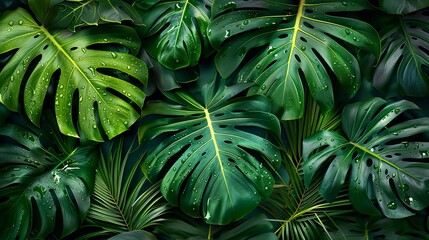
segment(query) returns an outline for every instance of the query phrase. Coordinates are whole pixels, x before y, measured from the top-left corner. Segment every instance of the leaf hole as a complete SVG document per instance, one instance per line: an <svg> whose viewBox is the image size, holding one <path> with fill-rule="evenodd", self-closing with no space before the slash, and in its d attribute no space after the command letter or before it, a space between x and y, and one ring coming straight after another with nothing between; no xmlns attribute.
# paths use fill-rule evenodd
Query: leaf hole
<svg viewBox="0 0 429 240"><path fill-rule="evenodd" d="M203 123L200 122L192 125L194 127L199 126Z"/></svg>
<svg viewBox="0 0 429 240"><path fill-rule="evenodd" d="M301 63L301 61L300 57L296 54L294 56L297 61Z"/></svg>
<svg viewBox="0 0 429 240"><path fill-rule="evenodd" d="M204 135L200 135L196 137L195 136L194 140L198 140L204 137L202 136Z"/></svg>
<svg viewBox="0 0 429 240"><path fill-rule="evenodd" d="M79 49L77 47L74 47L70 48L70 51L73 51Z"/></svg>
<svg viewBox="0 0 429 240"><path fill-rule="evenodd" d="M300 39L301 41L306 42L308 41L303 37L301 35Z"/></svg>
<svg viewBox="0 0 429 240"><path fill-rule="evenodd" d="M282 34L278 36L279 39L283 39L288 37L290 35L286 34Z"/></svg>
<svg viewBox="0 0 429 240"><path fill-rule="evenodd" d="M230 140L224 140L224 143L230 144L234 143Z"/></svg>
<svg viewBox="0 0 429 240"><path fill-rule="evenodd" d="M214 115L216 117L220 117L226 115L223 113L219 113Z"/></svg>
<svg viewBox="0 0 429 240"><path fill-rule="evenodd" d="M228 125L219 125L219 128L223 128L221 129L227 128Z"/></svg>
<svg viewBox="0 0 429 240"><path fill-rule="evenodd" d="M314 13L314 10L307 8L306 7L305 12L310 14Z"/></svg>
<svg viewBox="0 0 429 240"><path fill-rule="evenodd" d="M367 167L371 167L373 164L373 160L370 158L369 157L366 161L366 163Z"/></svg>
<svg viewBox="0 0 429 240"><path fill-rule="evenodd" d="M384 156L387 158L392 158L393 156L389 154L389 155Z"/></svg>
<svg viewBox="0 0 429 240"><path fill-rule="evenodd" d="M47 43L43 48L43 50L46 50L49 46Z"/></svg>
<svg viewBox="0 0 429 240"><path fill-rule="evenodd" d="M41 34L36 34L34 37L35 39L41 36L39 35Z"/></svg>
<svg viewBox="0 0 429 240"><path fill-rule="evenodd" d="M305 26L311 29L314 29L315 27L309 23L305 21L303 22L304 26Z"/></svg>
<svg viewBox="0 0 429 240"><path fill-rule="evenodd" d="M236 161L234 159L230 158L228 158L228 161L232 163L236 163Z"/></svg>
<svg viewBox="0 0 429 240"><path fill-rule="evenodd" d="M366 139L365 140L363 143L364 144L368 144L373 138L374 137L370 137Z"/></svg>
<svg viewBox="0 0 429 240"><path fill-rule="evenodd" d="M426 48L422 46L419 46L419 49L423 51L425 54L429 56L429 50Z"/></svg>

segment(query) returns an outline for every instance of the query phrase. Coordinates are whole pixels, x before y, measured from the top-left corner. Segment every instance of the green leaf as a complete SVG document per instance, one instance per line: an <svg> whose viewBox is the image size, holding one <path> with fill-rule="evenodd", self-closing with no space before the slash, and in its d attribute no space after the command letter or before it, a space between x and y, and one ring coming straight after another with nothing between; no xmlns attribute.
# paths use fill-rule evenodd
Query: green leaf
<svg viewBox="0 0 429 240"><path fill-rule="evenodd" d="M144 42L146 50L163 65L168 68L173 70L190 66L196 65L200 59L201 55L205 55L203 51L207 51L210 46L207 36L206 30L210 20L210 12L211 0L183 0L175 1L166 0L159 1L143 13L143 20L147 26L141 34L147 38ZM139 2L143 2L147 0L140 0L135 2L140 6Z"/></svg>
<svg viewBox="0 0 429 240"><path fill-rule="evenodd" d="M220 50L216 56L216 66L222 77L227 78L239 69L236 82L255 82L258 86L251 89L250 94L264 94L274 100L276 114L283 120L289 120L302 117L304 108L304 90L303 85L306 81L311 93L324 112L334 107L333 82L338 80L346 93L354 96L360 85L360 69L353 52L347 49L351 46L370 52L378 58L380 50L380 45L377 33L369 24L356 19L339 16L349 12L359 11L370 7L369 2L362 0L339 1L301 0L298 5L295 1L274 0L252 1L241 0L237 1L221 0L213 2L212 15L214 19L210 24L208 34L211 42L215 48Z"/></svg>
<svg viewBox="0 0 429 240"><path fill-rule="evenodd" d="M109 139L127 130L139 117L139 113L132 105L142 106L146 95L137 87L147 82L147 66L139 59L127 53L91 49L94 44L121 44L131 50L131 54L136 54L140 46L138 37L133 29L125 26L105 26L93 28L87 28L74 34L68 31L50 32L42 26L38 25L25 10L20 8L14 11L5 13L0 21L0 53L7 53L16 50L13 56L0 73L0 100L10 109L16 111L19 105L23 104L26 114L33 123L38 124L44 104L54 103L57 121L61 132L69 136L79 137L76 130L77 126L89 140L102 141L105 133ZM134 84L110 75L105 70L118 70L137 79ZM55 99L49 98L48 87L57 82L52 79L59 75L57 86L52 86L55 90ZM23 91L23 102L19 101L21 87ZM73 117L73 112L77 113L77 117Z"/></svg>
<svg viewBox="0 0 429 240"><path fill-rule="evenodd" d="M380 98L373 98L369 100L348 105L344 109L342 115L342 125L346 138L336 132L324 131L319 132L304 140L303 144L305 181L308 186L315 172L325 164L329 165L321 185L320 192L328 201L332 201L349 175L349 197L354 207L362 213L375 215L379 213L375 205L376 203L388 218L401 218L413 215L413 212L421 210L429 205L427 199L429 195L429 178L427 174L429 167L424 161L429 158L429 143L416 141L412 138L429 131L429 118L420 118L404 121L396 120L399 115L404 111L418 108L415 104L404 100L388 104Z"/></svg>
<svg viewBox="0 0 429 240"><path fill-rule="evenodd" d="M382 26L380 33L382 44L382 55L373 76L373 85L379 90L391 95L397 95L401 94L411 96L429 96L429 25L427 24L429 20L429 8L412 14L401 16L385 16L378 18L375 24Z"/></svg>
<svg viewBox="0 0 429 240"><path fill-rule="evenodd" d="M36 18L42 24L46 22L48 14L49 9L57 4L58 4L64 1L65 0L28 0L28 3L29 7Z"/></svg>
<svg viewBox="0 0 429 240"><path fill-rule="evenodd" d="M109 240L138 240L142 239L147 240L155 240L157 239L156 236L149 232L141 230L135 230L133 231L122 233L108 239Z"/></svg>
<svg viewBox="0 0 429 240"><path fill-rule="evenodd" d="M0 127L0 210L2 214L0 221L2 228L0 235L1 239L26 239L31 238L44 239L49 236L63 237L74 231L85 217L90 205L90 198L94 185L94 178L96 162L98 155L94 147L79 147L70 152L55 152L44 146L39 139L39 134L16 125L6 124Z"/></svg>
<svg viewBox="0 0 429 240"><path fill-rule="evenodd" d="M248 240L273 240L277 239L275 235L272 231L272 225L268 220L265 215L258 213L254 214L251 214L240 220L229 225L223 226L209 225L197 219L193 219L185 215L179 214L173 215L166 222L155 229L156 236L164 237L167 239L185 239L202 240L206 239L221 240L250 239Z"/></svg>
<svg viewBox="0 0 429 240"><path fill-rule="evenodd" d="M375 5L385 12L391 14L406 14L420 10L424 8L429 7L429 2L425 0L397 0L393 1L389 0L378 0Z"/></svg>
<svg viewBox="0 0 429 240"><path fill-rule="evenodd" d="M90 208L81 232L85 233L84 229L89 228L92 232L85 234L81 234L78 239L88 239L92 236L102 235L106 237L121 233L127 233L131 235L140 234L139 232L129 233L129 231L145 229L157 224L163 220L163 215L169 208L160 193L159 184L150 185L147 180L139 169L142 153L135 149L139 146L135 134L126 134L119 138L103 143L101 157L99 161L97 172L95 176L95 185Z"/></svg>
<svg viewBox="0 0 429 240"><path fill-rule="evenodd" d="M143 110L143 123L139 130L139 134L142 144L147 150L143 164L143 170L150 180L162 178L161 191L171 205L178 206L187 214L196 217L203 217L207 223L226 224L241 218L251 211L263 200L270 195L274 182L270 173L270 169L278 169L280 162L280 151L272 138L278 138L280 130L278 119L270 113L270 102L265 96L233 97L246 89L246 85L236 85L226 88L222 79L218 79L214 67L210 69L202 69L199 84L189 91L183 90L163 93L169 98L171 102L161 101L148 102Z"/></svg>
<svg viewBox="0 0 429 240"><path fill-rule="evenodd" d="M429 239L429 233L424 230L421 223L417 223L411 219L400 219L402 220L364 216L359 215L349 216L341 218L334 218L335 225L338 230L329 232L329 239L344 240L376 239L393 239L414 240Z"/></svg>
<svg viewBox="0 0 429 240"><path fill-rule="evenodd" d="M124 1L120 0L86 0L82 1L67 1L60 3L49 9L46 25L50 27L63 28L68 27L68 30L75 31L77 27L92 25L97 25L101 23L121 23L124 21L132 21L134 25L140 26L144 26L141 15L133 7Z"/></svg>

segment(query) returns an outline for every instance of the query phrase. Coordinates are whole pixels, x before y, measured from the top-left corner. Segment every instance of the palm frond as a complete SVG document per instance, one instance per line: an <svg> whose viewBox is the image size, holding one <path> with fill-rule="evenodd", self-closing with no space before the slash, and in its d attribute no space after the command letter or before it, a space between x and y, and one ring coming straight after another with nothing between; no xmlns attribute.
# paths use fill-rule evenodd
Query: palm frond
<svg viewBox="0 0 429 240"><path fill-rule="evenodd" d="M271 215L271 221L277 223L275 232L279 239L318 239L326 230L325 223L330 220L330 216L342 215L350 213L354 211L344 191L336 200L330 203L326 202L319 193L320 181L315 181L309 187L305 187L303 177L303 172L301 167L302 159L302 142L304 138L322 129L327 129L336 130L340 129L341 119L338 109L330 112L323 113L312 98L310 94L306 94L307 98L304 117L296 120L283 122L283 126L286 140L285 148L283 154L283 165L288 173L289 181L280 178L280 182L289 182L285 185L279 184L269 199L262 204L261 208ZM321 172L317 177L321 180L323 176Z"/></svg>
<svg viewBox="0 0 429 240"><path fill-rule="evenodd" d="M79 239L87 239L93 236L110 236L129 231L146 229L154 226L163 220L163 214L170 208L164 200L159 190L159 183L154 184L150 184L139 169L142 154L137 149L133 149L137 146L136 141L126 142L125 138L120 138L103 145L104 149L97 171L96 176L95 188L90 209L86 220L82 228L82 232L87 232L86 234L79 236Z"/></svg>

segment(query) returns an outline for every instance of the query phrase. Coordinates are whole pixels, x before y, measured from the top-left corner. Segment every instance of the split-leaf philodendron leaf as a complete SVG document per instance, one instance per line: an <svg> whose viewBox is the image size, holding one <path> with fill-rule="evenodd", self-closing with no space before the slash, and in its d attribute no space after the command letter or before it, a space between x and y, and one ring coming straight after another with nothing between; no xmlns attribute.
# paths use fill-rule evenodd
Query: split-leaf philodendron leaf
<svg viewBox="0 0 429 240"><path fill-rule="evenodd" d="M273 100L276 113L282 120L294 119L302 117L304 109L304 83L308 84L311 94L323 110L333 109L334 99L332 78L336 77L343 88L350 95L354 95L360 86L360 71L358 63L354 55L347 46L352 46L372 53L378 58L380 50L380 45L377 33L369 24L359 20L336 15L336 13L354 12L372 7L366 0L334 0L302 0L298 1L272 0L253 1L241 0L236 1L220 0L214 2L212 9L212 21L209 26L208 35L213 46L220 51L216 54L216 64L221 76L225 78L230 76L239 69L236 82L255 82L258 86L251 89L250 94L263 94L269 96Z"/></svg>
<svg viewBox="0 0 429 240"><path fill-rule="evenodd" d="M344 109L342 115L342 124L346 137L341 136L338 132L321 131L304 140L303 146L304 162L303 166L305 182L308 186L316 171L325 164L329 165L321 185L320 192L328 201L334 200L345 181L349 175L349 197L354 207L362 213L375 215L380 213L374 205L379 206L385 216L392 218L401 218L413 215L413 212L421 210L428 206L429 188L429 177L427 173L429 169L429 164L425 161L429 160L429 142L419 142L412 138L421 133L429 132L429 118L420 118L403 121L397 119L404 111L418 108L415 104L404 100L387 104L385 100L378 98L374 98L348 105Z"/></svg>
<svg viewBox="0 0 429 240"><path fill-rule="evenodd" d="M207 223L220 224L226 224L243 217L255 208L259 203L270 195L273 189L274 180L270 172L280 166L280 154L278 146L269 138L278 139L280 131L279 121L270 111L270 101L265 96L259 95L233 98L250 85L244 84L225 87L223 80L217 78L216 70L212 68L201 70L202 75L198 81L199 85L192 91L181 90L165 93L170 101L158 101L148 102L143 111L143 122L139 134L143 146L147 147L147 152L142 166L143 170L151 181L162 177L161 192L172 205L179 206L186 214L196 217L203 217Z"/></svg>
<svg viewBox="0 0 429 240"><path fill-rule="evenodd" d="M141 17L137 10L127 3L121 0L86 0L82 1L65 1L50 8L47 16L46 23L49 26L68 28L72 31L75 31L77 27L89 25L98 25L99 23L108 22L120 23L123 21L132 21L134 25L142 26L144 25Z"/></svg>
<svg viewBox="0 0 429 240"><path fill-rule="evenodd" d="M140 47L140 41L135 31L131 28L124 26L116 25L87 28L74 34L66 30L50 32L43 26L38 25L28 12L23 9L19 9L5 13L0 21L0 54L16 51L0 73L0 100L10 109L16 111L20 102L20 89L23 89L23 104L26 114L33 123L38 124L42 110L44 104L51 104L44 99L50 99L54 104L58 125L62 133L71 136L78 137L77 126L89 140L102 141L104 133L109 139L127 130L139 117L139 113L132 105L142 106L145 98L145 93L137 87L147 82L147 67L141 60L131 54L136 54ZM96 44L121 44L130 50L130 54L120 52L96 50L90 47ZM135 78L137 85L99 71L107 69L121 71ZM50 84L53 84L57 72L59 76L57 85L52 87L56 89L55 99L46 98ZM73 116L73 111L77 112L77 121Z"/></svg>
<svg viewBox="0 0 429 240"><path fill-rule="evenodd" d="M49 236L56 235L55 239L67 235L76 230L85 217L90 206L90 196L93 190L94 184L95 169L98 156L98 151L93 147L79 147L70 152L57 153L53 152L42 144L38 134L18 126L10 124L4 124L0 129L0 210L1 214L0 223L0 239L45 239Z"/></svg>
<svg viewBox="0 0 429 240"><path fill-rule="evenodd" d="M195 65L199 62L200 56L209 49L210 45L206 32L207 27L210 21L210 12L211 0L198 0L158 1L149 9L143 13L143 20L147 27L141 34L147 38L145 42L145 49L162 64L170 69L178 69ZM135 2L138 7L141 3L139 2L147 2L147 0L142 0Z"/></svg>
<svg viewBox="0 0 429 240"><path fill-rule="evenodd" d="M382 47L382 55L374 74L373 79L373 83L376 88L391 95L397 95L402 94L410 96L429 96L429 27L427 23L429 22L429 8L421 11L403 16L395 15L389 15L377 19L379 25L383 26L380 32Z"/></svg>

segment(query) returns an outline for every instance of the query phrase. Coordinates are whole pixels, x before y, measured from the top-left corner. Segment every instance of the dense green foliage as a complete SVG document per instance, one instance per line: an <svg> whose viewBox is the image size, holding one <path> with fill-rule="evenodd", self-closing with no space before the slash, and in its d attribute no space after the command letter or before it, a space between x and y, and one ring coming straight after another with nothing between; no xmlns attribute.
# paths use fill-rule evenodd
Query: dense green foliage
<svg viewBox="0 0 429 240"><path fill-rule="evenodd" d="M429 5L428 1L380 0L177 0L8 0L0 2L0 185L0 239L329 239L429 239L428 220L429 174L429 108L425 105L429 98Z"/></svg>

